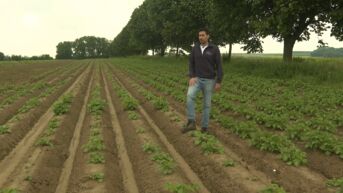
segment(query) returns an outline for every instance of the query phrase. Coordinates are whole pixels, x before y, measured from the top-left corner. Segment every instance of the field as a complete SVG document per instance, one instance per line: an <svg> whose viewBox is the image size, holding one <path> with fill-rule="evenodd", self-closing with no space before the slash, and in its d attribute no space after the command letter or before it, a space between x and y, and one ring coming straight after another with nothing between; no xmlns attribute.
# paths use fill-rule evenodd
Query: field
<svg viewBox="0 0 343 193"><path fill-rule="evenodd" d="M343 72L342 61L300 59L294 64L279 64L277 58L251 57L247 58L235 56L231 63L224 63L224 79L221 91L213 95L209 135L198 131L186 134L179 131L187 119L185 105L188 79L187 75L188 67L186 58L133 57L91 60L64 60L33 62L12 62L0 63L0 193L189 193L193 192L208 193L331 193L343 192ZM202 97L200 93L197 99L197 124L201 121Z"/></svg>

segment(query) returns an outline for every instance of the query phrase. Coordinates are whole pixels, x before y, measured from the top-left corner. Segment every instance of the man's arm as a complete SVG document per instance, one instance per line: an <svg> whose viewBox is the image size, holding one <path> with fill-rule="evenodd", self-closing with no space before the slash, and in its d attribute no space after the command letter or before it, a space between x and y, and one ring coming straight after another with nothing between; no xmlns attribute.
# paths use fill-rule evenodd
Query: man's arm
<svg viewBox="0 0 343 193"><path fill-rule="evenodd" d="M221 83L223 76L222 61L220 52L219 47L217 47L216 56L216 62L215 60L217 67L217 76L216 83Z"/></svg>
<svg viewBox="0 0 343 193"><path fill-rule="evenodd" d="M195 67L194 52L194 47L193 47L189 57L189 76L190 78L194 78L195 76Z"/></svg>

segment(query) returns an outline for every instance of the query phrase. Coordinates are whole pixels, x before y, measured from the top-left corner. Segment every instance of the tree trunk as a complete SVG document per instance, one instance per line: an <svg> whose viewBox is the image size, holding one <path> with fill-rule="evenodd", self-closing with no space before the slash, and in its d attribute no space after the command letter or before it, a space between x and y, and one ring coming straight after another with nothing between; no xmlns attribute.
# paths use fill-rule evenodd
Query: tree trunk
<svg viewBox="0 0 343 193"><path fill-rule="evenodd" d="M284 39L284 44L283 57L283 61L286 62L291 62L292 60L293 54L293 50L295 42L295 39L291 37L287 37L285 38Z"/></svg>
<svg viewBox="0 0 343 193"><path fill-rule="evenodd" d="M176 55L178 58L179 54L179 46L177 46L176 49Z"/></svg>
<svg viewBox="0 0 343 193"><path fill-rule="evenodd" d="M232 45L234 44L230 43L229 44L229 49L228 58L228 62L232 61L231 60L232 54Z"/></svg>
<svg viewBox="0 0 343 193"><path fill-rule="evenodd" d="M155 49L152 49L152 55L155 56Z"/></svg>

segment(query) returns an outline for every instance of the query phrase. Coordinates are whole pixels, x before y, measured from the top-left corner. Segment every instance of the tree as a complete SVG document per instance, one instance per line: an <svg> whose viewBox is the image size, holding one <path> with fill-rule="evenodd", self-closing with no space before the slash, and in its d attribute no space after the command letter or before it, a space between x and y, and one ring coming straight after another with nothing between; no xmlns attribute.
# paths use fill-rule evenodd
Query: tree
<svg viewBox="0 0 343 193"><path fill-rule="evenodd" d="M125 56L132 55L147 54L147 49L145 49L141 47L136 45L134 41L130 38L130 34L128 28L128 26L125 26L121 32L115 37L110 46L110 55L113 56Z"/></svg>
<svg viewBox="0 0 343 193"><path fill-rule="evenodd" d="M56 59L71 59L73 56L73 52L72 47L73 43L68 41L63 41L65 42L61 42L56 46L57 48L57 52Z"/></svg>
<svg viewBox="0 0 343 193"><path fill-rule="evenodd" d="M72 44L73 54L74 57L79 59L90 58L104 58L109 57L109 46L110 44L108 40L104 38L95 37L93 36L85 36L75 40Z"/></svg>
<svg viewBox="0 0 343 193"><path fill-rule="evenodd" d="M205 0L200 0L196 1L192 0L175 0L173 1L163 0L159 2L168 7L165 11L160 14L160 18L164 19L163 25L162 34L165 41L167 45L176 48L176 54L178 57L180 48L189 51L191 50L191 45L196 41L198 41L197 33L199 29L208 26L208 21L206 17L207 14L212 11L210 10L211 6L211 1Z"/></svg>
<svg viewBox="0 0 343 193"><path fill-rule="evenodd" d="M212 40L216 43L220 45L229 45L229 60L231 59L232 49L233 44L242 43L240 44L245 44L242 48L249 53L259 52L263 52L262 45L259 34L255 30L249 21L251 14L247 1L225 0L213 0L212 8L207 17L209 18L209 27L211 32Z"/></svg>
<svg viewBox="0 0 343 193"><path fill-rule="evenodd" d="M34 56L30 57L30 60L52 60L53 59L50 55L46 54L45 54L38 56Z"/></svg>
<svg viewBox="0 0 343 193"><path fill-rule="evenodd" d="M312 53L311 51L311 56L318 57L343 57L343 48L339 48L325 47L319 47L319 48L315 50Z"/></svg>
<svg viewBox="0 0 343 193"><path fill-rule="evenodd" d="M293 48L296 41L304 41L309 40L311 30L318 34L320 36L324 31L328 29L327 24L329 22L333 23L333 28L332 35L341 38L343 37L342 32L342 0L329 0L325 1L321 0L255 0L253 1L249 1L248 7L250 10L251 16L250 20L255 28L260 32L262 37L270 35L280 41L284 41L283 58L284 61L291 61L292 59Z"/></svg>
<svg viewBox="0 0 343 193"><path fill-rule="evenodd" d="M5 56L4 53L0 52L0 61L1 61L5 60Z"/></svg>

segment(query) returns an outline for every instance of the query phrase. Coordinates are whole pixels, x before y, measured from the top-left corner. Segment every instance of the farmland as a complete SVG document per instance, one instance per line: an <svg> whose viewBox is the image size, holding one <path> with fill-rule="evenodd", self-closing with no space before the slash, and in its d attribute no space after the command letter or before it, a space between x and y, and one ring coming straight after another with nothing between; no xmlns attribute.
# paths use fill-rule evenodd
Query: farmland
<svg viewBox="0 0 343 193"><path fill-rule="evenodd" d="M322 59L301 61L291 64L273 64L278 59L261 57L255 58L234 57L231 63L224 63L224 77L222 90L213 95L210 128L209 133L193 132L182 134L180 129L187 120L185 104L188 80L188 67L186 58L128 57L105 59L40 61L0 63L0 193L77 193L81 192L136 193L189 193L193 192L208 193L333 193L343 191L343 98L341 62ZM197 124L201 121L202 97L199 93L197 100ZM294 65L289 67L279 65Z"/></svg>

